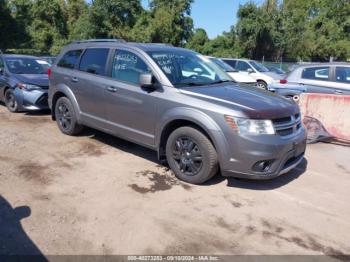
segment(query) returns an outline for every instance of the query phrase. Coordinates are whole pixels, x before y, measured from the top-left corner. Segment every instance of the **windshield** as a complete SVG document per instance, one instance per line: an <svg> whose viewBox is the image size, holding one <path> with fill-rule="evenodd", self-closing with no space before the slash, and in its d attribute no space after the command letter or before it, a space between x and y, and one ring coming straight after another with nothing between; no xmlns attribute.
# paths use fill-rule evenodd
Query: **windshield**
<svg viewBox="0 0 350 262"><path fill-rule="evenodd" d="M268 72L271 71L262 64L254 61L253 61L250 62L253 67L259 72Z"/></svg>
<svg viewBox="0 0 350 262"><path fill-rule="evenodd" d="M222 59L216 58L208 58L223 70L226 72L239 72L236 70L228 64L221 60Z"/></svg>
<svg viewBox="0 0 350 262"><path fill-rule="evenodd" d="M5 58L5 61L8 69L11 73L16 74L46 74L49 67L49 65L47 62L40 60L36 60L32 58L20 58L18 57L14 58L10 57L12 58Z"/></svg>
<svg viewBox="0 0 350 262"><path fill-rule="evenodd" d="M214 63L207 58L194 52L182 50L167 50L165 51L153 51L148 53L161 69L173 85L177 87L195 85L206 85L231 81L233 80L221 69Z"/></svg>

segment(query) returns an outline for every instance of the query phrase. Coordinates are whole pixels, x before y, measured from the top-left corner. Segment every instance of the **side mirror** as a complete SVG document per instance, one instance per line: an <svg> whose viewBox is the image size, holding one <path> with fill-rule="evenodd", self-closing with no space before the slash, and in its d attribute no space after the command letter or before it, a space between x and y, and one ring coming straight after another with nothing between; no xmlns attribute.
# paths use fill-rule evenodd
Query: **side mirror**
<svg viewBox="0 0 350 262"><path fill-rule="evenodd" d="M0 74L3 75L4 73L4 68L0 68Z"/></svg>
<svg viewBox="0 0 350 262"><path fill-rule="evenodd" d="M247 72L250 73L248 74L253 73L253 69L249 68L248 67Z"/></svg>
<svg viewBox="0 0 350 262"><path fill-rule="evenodd" d="M153 75L150 73L141 73L139 77L139 82L141 87L144 88L150 88L154 87Z"/></svg>

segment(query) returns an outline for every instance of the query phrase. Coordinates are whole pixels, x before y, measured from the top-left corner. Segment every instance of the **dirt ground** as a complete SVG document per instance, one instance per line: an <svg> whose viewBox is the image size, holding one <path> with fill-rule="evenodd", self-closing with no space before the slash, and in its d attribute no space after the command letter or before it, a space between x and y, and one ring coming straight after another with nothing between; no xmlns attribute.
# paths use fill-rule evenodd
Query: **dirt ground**
<svg viewBox="0 0 350 262"><path fill-rule="evenodd" d="M308 145L306 159L302 165L288 174L269 181L251 181L223 178L218 176L205 185L195 186L180 182L164 167L158 164L155 152L125 141L91 130L78 137L63 136L47 113L11 114L0 104L0 254L33 254L41 253L45 255L68 254L326 254L336 256L350 253L350 148L327 144Z"/></svg>

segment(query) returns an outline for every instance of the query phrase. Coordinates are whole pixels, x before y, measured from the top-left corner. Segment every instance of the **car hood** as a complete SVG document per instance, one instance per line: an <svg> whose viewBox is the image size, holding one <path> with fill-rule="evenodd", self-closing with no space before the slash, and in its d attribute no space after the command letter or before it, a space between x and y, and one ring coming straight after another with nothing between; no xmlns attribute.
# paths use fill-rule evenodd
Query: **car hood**
<svg viewBox="0 0 350 262"><path fill-rule="evenodd" d="M230 76L237 82L250 83L256 83L256 79L255 79L250 76L249 75L237 72L227 72L229 75Z"/></svg>
<svg viewBox="0 0 350 262"><path fill-rule="evenodd" d="M13 76L19 81L24 83L29 84L35 85L43 87L47 87L49 86L49 82L48 75L46 74L14 74Z"/></svg>
<svg viewBox="0 0 350 262"><path fill-rule="evenodd" d="M285 78L285 75L281 75L274 72L270 72L272 71L268 72L264 72L261 74L264 74L274 79L275 80L280 80Z"/></svg>
<svg viewBox="0 0 350 262"><path fill-rule="evenodd" d="M186 95L232 109L236 111L241 112L246 116L253 119L273 119L286 117L299 112L299 108L294 102L267 91L258 89L253 87L241 86L237 84L227 83L222 84L196 87L191 87L181 88L180 92Z"/></svg>

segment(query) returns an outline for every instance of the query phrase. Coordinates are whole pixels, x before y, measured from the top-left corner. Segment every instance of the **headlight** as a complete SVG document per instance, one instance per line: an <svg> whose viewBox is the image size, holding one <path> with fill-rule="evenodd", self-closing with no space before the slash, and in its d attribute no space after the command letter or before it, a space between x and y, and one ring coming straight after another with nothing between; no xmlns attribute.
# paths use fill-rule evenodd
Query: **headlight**
<svg viewBox="0 0 350 262"><path fill-rule="evenodd" d="M236 131L242 134L259 135L264 135L262 134L270 135L274 135L275 131L271 120L256 120L244 118L239 118L231 116L225 115L225 119L228 124Z"/></svg>
<svg viewBox="0 0 350 262"><path fill-rule="evenodd" d="M18 88L27 90L28 91L36 90L41 89L39 86L29 84L19 83L17 85Z"/></svg>

